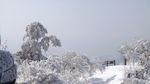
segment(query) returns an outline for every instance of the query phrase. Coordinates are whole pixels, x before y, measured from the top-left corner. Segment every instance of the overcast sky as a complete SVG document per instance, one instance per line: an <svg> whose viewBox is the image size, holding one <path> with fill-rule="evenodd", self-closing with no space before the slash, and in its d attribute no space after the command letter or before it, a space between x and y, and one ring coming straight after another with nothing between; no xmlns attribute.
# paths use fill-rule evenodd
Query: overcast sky
<svg viewBox="0 0 150 84"><path fill-rule="evenodd" d="M4 41L7 40L8 50L15 52L19 50L23 41L22 40L23 36L25 33L25 29L26 25L34 21L38 21L42 23L47 29L50 35L55 35L61 40L62 44L62 48L50 48L50 52L57 54L63 54L67 51L75 51L85 53L91 57L104 56L108 57L110 56L114 56L118 55L118 50L121 45L133 42L139 39L146 39L150 40L150 0L0 0L0 32Z"/></svg>

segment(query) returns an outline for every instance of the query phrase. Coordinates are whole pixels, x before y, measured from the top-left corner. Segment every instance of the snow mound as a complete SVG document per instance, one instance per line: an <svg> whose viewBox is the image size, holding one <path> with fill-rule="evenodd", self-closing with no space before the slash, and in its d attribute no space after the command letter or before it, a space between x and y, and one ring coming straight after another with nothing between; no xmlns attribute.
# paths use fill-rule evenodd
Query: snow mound
<svg viewBox="0 0 150 84"><path fill-rule="evenodd" d="M89 78L89 80L91 83L92 84L121 84L123 80L124 71L125 67L124 65L119 65L117 66L112 66L106 67L106 69L103 73L101 72L96 72L96 74Z"/></svg>

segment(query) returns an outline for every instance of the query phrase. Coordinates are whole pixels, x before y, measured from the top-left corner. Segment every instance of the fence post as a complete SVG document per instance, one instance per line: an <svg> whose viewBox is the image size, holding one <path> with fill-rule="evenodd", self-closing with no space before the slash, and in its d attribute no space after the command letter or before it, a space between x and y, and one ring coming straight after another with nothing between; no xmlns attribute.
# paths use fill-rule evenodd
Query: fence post
<svg viewBox="0 0 150 84"><path fill-rule="evenodd" d="M108 60L107 62L107 67L108 65Z"/></svg>
<svg viewBox="0 0 150 84"><path fill-rule="evenodd" d="M124 65L127 65L127 59L125 57L124 61Z"/></svg>

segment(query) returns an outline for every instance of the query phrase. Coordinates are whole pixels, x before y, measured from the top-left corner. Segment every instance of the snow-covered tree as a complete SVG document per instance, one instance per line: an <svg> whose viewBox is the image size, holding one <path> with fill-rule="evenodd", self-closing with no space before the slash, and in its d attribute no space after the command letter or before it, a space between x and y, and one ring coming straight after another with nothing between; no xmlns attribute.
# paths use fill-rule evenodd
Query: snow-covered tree
<svg viewBox="0 0 150 84"><path fill-rule="evenodd" d="M125 75L125 79L123 83L124 84L149 84L150 82L150 41L148 40L140 40L135 43L136 44L122 46L120 50L121 54L128 60L129 64L129 65L134 64L131 68L127 70ZM134 67L137 66L139 67Z"/></svg>
<svg viewBox="0 0 150 84"><path fill-rule="evenodd" d="M42 53L43 51L45 52L47 51L50 45L49 42L51 42L52 46L56 47L61 45L60 41L55 37L57 36L46 36L47 32L47 30L38 22L33 22L26 27L26 34L24 37L24 42L21 48L23 49L21 51L17 53L15 57L17 62L16 62L18 66L18 76L17 83L21 83L26 82L29 84L88 84L87 78L92 75L98 70L102 71L105 68L102 63L98 62L97 63L93 62L91 62L89 58L85 55L74 52L69 52L66 54L62 56L52 55L44 57ZM44 59L46 60L41 60Z"/></svg>
<svg viewBox="0 0 150 84"><path fill-rule="evenodd" d="M74 52L70 52L66 53L63 57L62 55L62 58L64 70L66 70L70 72L71 73L78 72L80 72L78 74L76 73L76 75L83 75L84 74L88 75L88 76L93 74L93 72L95 72L97 70L103 71L101 70L105 69L105 66L104 68L103 63L97 63L99 62L95 63L94 61L94 63L90 61L90 60L86 55Z"/></svg>
<svg viewBox="0 0 150 84"><path fill-rule="evenodd" d="M43 56L42 51L45 51L45 53L48 49L50 45L50 41L52 45L52 46L56 47L60 47L61 45L60 41L58 40L60 39L55 38L57 37L52 35L50 36L46 36L47 32L48 33L46 29L41 23L37 22L34 22L32 23L28 25L27 25L26 29L26 33L23 39L24 42L21 48L22 50L16 54L18 55L16 56L20 56L20 59L25 60L25 59L36 60L46 59L47 58Z"/></svg>

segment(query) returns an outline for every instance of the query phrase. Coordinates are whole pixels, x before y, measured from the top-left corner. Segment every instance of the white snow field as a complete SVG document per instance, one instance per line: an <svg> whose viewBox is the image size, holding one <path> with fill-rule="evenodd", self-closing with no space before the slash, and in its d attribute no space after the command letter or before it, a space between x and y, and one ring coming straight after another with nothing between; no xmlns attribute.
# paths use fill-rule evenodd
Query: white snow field
<svg viewBox="0 0 150 84"><path fill-rule="evenodd" d="M122 80L123 82L123 77L125 66L123 65L120 65L116 66L112 66L106 67L106 69L103 73L101 72L97 72L96 74L89 78L89 79L91 83L92 84L121 84Z"/></svg>

